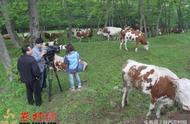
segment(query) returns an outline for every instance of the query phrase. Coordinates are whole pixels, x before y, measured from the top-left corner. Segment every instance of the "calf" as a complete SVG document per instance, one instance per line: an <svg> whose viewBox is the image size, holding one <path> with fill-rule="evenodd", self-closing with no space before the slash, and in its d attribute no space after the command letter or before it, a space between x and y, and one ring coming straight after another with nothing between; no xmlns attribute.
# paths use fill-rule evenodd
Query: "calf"
<svg viewBox="0 0 190 124"><path fill-rule="evenodd" d="M135 30L131 28L128 27L126 28L120 32L120 41L121 39L120 45L120 49L121 49L123 44L125 45L125 49L128 50L127 47L127 42L130 40L136 41L135 52L139 51L138 50L138 45L140 44L144 45L144 47L147 51L149 48L149 46L147 41L146 40L144 33L143 33L139 30Z"/></svg>
<svg viewBox="0 0 190 124"><path fill-rule="evenodd" d="M176 93L175 95L175 90L176 88L171 79L178 79L177 75L176 75L168 69L166 68L160 67L153 65L149 65L140 63L132 60L128 60L126 65L124 66L122 70L123 72L122 77L123 75L123 82L124 84L122 100L122 106L123 108L128 101L129 90L133 88L141 90L144 93L149 95L150 97L150 103L149 110L147 114L147 117L150 116L153 109L156 109L156 117L159 118L160 116L160 112L161 108L165 105L173 105L175 99Z"/></svg>
<svg viewBox="0 0 190 124"><path fill-rule="evenodd" d="M111 36L115 36L119 34L119 33L122 29L118 27L103 27L105 28L100 28L97 33L97 35L102 35L107 37L108 40L108 42Z"/></svg>

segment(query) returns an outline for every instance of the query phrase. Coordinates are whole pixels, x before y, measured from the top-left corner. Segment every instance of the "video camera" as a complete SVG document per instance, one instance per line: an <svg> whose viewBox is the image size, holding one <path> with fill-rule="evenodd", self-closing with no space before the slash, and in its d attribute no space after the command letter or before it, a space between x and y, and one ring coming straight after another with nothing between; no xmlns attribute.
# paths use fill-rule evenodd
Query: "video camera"
<svg viewBox="0 0 190 124"><path fill-rule="evenodd" d="M47 46L46 50L47 52L47 53L43 55L45 56L43 56L46 62L46 64L50 64L48 63L53 62L55 53L59 53L60 51L60 47L58 46Z"/></svg>

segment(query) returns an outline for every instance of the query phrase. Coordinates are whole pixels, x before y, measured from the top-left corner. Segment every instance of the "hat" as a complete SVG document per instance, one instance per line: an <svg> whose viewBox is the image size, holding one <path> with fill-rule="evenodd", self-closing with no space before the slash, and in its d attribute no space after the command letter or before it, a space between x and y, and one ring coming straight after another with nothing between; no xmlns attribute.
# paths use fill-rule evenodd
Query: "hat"
<svg viewBox="0 0 190 124"><path fill-rule="evenodd" d="M35 42L37 44L43 43L44 42L42 38L40 37L41 38L37 38Z"/></svg>

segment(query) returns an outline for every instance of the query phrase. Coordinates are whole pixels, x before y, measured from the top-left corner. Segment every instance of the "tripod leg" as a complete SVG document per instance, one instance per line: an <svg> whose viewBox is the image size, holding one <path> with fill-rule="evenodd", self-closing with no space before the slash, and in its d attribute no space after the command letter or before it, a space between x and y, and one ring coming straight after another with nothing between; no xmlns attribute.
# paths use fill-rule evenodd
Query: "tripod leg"
<svg viewBox="0 0 190 124"><path fill-rule="evenodd" d="M54 67L54 72L59 86L61 93L63 91L60 83L59 77L58 77L56 69Z"/></svg>
<svg viewBox="0 0 190 124"><path fill-rule="evenodd" d="M52 74L50 74L51 69L50 71L49 67L47 67L47 71L48 75L47 74L48 78L48 81L47 79L48 85L48 97L49 103L51 100L52 92L51 94L52 86Z"/></svg>

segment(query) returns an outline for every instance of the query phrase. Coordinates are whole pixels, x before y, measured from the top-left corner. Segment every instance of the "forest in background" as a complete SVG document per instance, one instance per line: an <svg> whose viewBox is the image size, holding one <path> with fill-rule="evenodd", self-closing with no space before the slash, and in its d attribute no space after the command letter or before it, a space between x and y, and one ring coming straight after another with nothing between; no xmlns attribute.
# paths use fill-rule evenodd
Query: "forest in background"
<svg viewBox="0 0 190 124"><path fill-rule="evenodd" d="M37 10L38 10L40 30L49 30L66 29L70 25L73 27L90 27L97 28L103 26L114 26L123 27L126 25L134 26L132 25L142 25L143 21L145 22L147 27L151 30L156 30L157 26L166 32L167 32L173 27L177 27L187 29L190 27L190 1L188 0L37 0ZM29 19L28 0L9 0L7 3L7 11L10 15L10 19L15 28L19 32L29 32ZM1 15L0 22L0 26L3 31L5 31L5 22Z"/></svg>

